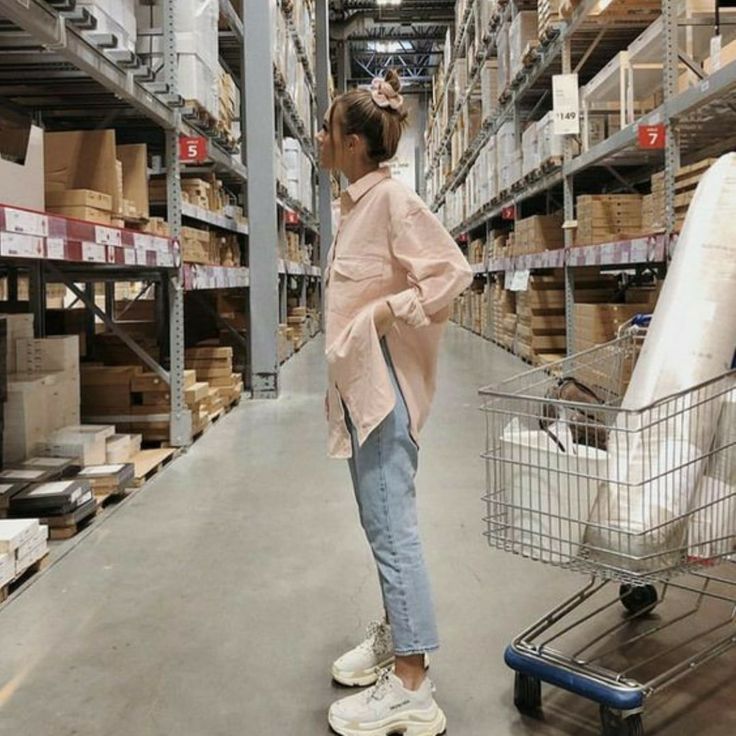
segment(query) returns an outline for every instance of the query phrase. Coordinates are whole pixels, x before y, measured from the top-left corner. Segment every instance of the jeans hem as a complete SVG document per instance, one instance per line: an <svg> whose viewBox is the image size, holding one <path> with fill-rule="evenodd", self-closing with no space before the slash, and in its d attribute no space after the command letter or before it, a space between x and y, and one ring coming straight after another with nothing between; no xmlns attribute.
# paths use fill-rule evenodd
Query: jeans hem
<svg viewBox="0 0 736 736"><path fill-rule="evenodd" d="M433 645L425 648L408 650L404 651L394 650L394 655L402 657L411 656L415 656L419 655L426 654L438 651L440 647L439 645Z"/></svg>

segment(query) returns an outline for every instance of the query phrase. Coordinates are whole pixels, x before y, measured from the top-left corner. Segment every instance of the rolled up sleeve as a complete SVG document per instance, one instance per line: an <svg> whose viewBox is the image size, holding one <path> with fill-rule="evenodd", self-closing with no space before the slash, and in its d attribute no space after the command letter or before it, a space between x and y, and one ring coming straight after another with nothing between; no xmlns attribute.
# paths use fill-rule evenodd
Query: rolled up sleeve
<svg viewBox="0 0 736 736"><path fill-rule="evenodd" d="M425 207L415 209L403 218L392 239L393 255L407 272L408 288L388 298L388 303L395 317L414 327L422 327L430 324L432 316L449 307L453 300L469 286L473 278L472 271L466 259L441 222Z"/></svg>

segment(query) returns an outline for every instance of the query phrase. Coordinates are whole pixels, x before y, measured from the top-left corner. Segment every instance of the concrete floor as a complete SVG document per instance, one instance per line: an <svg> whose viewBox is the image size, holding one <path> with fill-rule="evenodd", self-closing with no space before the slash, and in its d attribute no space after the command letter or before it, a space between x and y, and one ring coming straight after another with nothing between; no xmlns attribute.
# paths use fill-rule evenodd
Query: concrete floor
<svg viewBox="0 0 736 736"><path fill-rule="evenodd" d="M93 529L90 534L0 610L0 732L20 736L156 736L327 735L326 710L332 700L346 694L329 681L331 659L358 640L366 623L380 613L378 587L372 561L360 531L345 463L326 460L324 448L322 342L314 341L283 369L284 394L278 402L244 402L172 466ZM501 661L504 647L517 632L580 585L581 578L488 549L482 534L484 468L480 458L484 428L475 389L519 370L522 365L505 352L457 328L450 329L443 353L438 400L423 439L419 485L420 511L444 645L431 663L438 699L449 717L448 734L459 736L593 736L599 732L597 708L577 698L546 688L544 722L519 717L512 705L512 676ZM732 736L736 728L731 686L734 658L730 655L652 700L644 717L648 734Z"/></svg>

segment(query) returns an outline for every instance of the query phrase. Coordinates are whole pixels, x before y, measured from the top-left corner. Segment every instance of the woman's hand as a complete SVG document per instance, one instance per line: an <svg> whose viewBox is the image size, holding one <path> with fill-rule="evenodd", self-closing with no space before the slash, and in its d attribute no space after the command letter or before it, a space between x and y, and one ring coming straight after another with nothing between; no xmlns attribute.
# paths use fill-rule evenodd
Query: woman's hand
<svg viewBox="0 0 736 736"><path fill-rule="evenodd" d="M387 301L375 306L374 315L374 323L379 339L383 338L390 330L395 323L396 319Z"/></svg>

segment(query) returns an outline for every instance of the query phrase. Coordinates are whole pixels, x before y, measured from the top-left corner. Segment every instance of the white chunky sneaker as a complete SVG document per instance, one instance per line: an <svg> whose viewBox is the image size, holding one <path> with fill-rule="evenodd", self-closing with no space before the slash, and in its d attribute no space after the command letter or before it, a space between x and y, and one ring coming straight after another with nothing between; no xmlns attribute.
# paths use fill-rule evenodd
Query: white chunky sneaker
<svg viewBox="0 0 736 736"><path fill-rule="evenodd" d="M437 736L446 730L446 717L434 700L432 683L427 677L417 691L406 690L399 678L389 670L383 670L375 685L367 690L334 703L329 712L329 724L339 736L386 736L397 734L404 736Z"/></svg>
<svg viewBox="0 0 736 736"><path fill-rule="evenodd" d="M393 642L389 623L375 621L370 623L368 627L365 640L356 647L343 655L335 661L332 667L332 676L338 683L348 686L355 686L364 687L374 684L377 680L381 670L392 666L394 662Z"/></svg>

